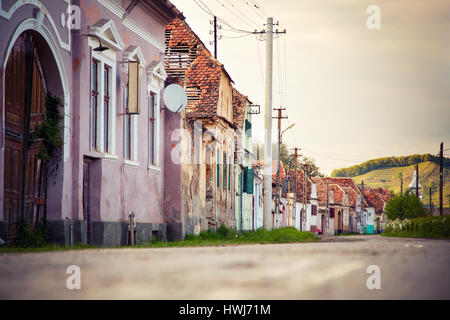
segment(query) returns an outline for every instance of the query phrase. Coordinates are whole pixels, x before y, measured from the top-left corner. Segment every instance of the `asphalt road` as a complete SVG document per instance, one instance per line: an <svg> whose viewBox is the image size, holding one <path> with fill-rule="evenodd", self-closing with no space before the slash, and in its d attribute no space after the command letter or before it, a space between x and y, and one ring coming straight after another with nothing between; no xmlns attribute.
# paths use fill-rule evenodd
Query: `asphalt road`
<svg viewBox="0 0 450 320"><path fill-rule="evenodd" d="M127 249L106 249L78 251L66 251L42 253L0 254L0 299L450 299L450 241L417 239L389 238L378 236L346 236L328 238L316 243L183 248ZM68 290L66 283L69 276L66 272L69 265L79 265L81 273L81 289ZM367 273L367 268L372 265L380 266L380 289L367 289L367 279L372 275Z"/></svg>

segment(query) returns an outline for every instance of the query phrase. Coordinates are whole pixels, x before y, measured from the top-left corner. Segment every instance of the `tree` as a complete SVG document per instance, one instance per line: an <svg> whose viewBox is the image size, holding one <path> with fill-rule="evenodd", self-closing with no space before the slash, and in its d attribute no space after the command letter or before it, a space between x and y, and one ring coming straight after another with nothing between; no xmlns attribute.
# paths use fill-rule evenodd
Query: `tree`
<svg viewBox="0 0 450 320"><path fill-rule="evenodd" d="M428 214L423 208L422 202L415 195L411 193L407 190L404 194L400 195L395 195L391 198L386 206L385 211L387 217L391 220L399 219L412 218L424 217Z"/></svg>

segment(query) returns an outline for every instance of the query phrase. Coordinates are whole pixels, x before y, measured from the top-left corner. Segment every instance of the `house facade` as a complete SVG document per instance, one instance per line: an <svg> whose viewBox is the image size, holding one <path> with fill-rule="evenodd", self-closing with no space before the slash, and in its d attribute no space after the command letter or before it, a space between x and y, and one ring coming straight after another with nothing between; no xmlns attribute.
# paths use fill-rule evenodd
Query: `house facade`
<svg viewBox="0 0 450 320"><path fill-rule="evenodd" d="M234 105L242 110L235 110L233 102L233 92L238 92L233 87L233 81L223 65L213 57L198 37L183 19L175 18L166 28L166 52L165 69L168 76L183 87L187 93L188 101L186 109L178 115L172 116L168 138L168 146L174 152L181 155L179 164L173 163L166 176L175 183L167 186L166 197L172 199L167 201L166 214L171 220L178 238L182 238L189 233L196 233L224 224L229 227L235 228L243 222L244 205L248 202L243 194L235 189L243 190L242 168L235 165L235 159L238 142L242 143L245 137L238 132L236 124L243 125L246 118L247 100L242 95ZM181 197L174 201L171 194L181 193Z"/></svg>
<svg viewBox="0 0 450 320"><path fill-rule="evenodd" d="M165 79L164 62L164 40L166 24L180 14L169 2L143 1L131 7L131 1L46 1L37 1L2 1L0 5L2 80L2 119L0 163L3 169L0 174L2 191L0 223L1 237L10 238L14 223L23 218L32 225L42 218L46 219L54 241L67 244L71 241L103 245L126 245L132 236L135 241L148 241L155 237L166 238L167 226L163 213L164 157L162 138L165 134L161 97ZM62 116L62 145L55 157L45 162L40 152L43 141L31 139L38 126L46 122L51 105L45 98L47 94L59 97L59 110ZM128 229L130 217L134 230L131 236Z"/></svg>

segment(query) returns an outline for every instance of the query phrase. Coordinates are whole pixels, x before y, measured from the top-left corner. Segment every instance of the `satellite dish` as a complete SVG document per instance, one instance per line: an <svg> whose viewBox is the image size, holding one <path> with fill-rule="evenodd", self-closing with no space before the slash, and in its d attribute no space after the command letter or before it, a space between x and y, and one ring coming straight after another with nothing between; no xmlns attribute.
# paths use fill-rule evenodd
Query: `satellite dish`
<svg viewBox="0 0 450 320"><path fill-rule="evenodd" d="M164 103L168 109L172 112L177 113L181 111L186 107L187 103L187 96L183 88L180 86L176 84L171 84L165 88L163 99Z"/></svg>

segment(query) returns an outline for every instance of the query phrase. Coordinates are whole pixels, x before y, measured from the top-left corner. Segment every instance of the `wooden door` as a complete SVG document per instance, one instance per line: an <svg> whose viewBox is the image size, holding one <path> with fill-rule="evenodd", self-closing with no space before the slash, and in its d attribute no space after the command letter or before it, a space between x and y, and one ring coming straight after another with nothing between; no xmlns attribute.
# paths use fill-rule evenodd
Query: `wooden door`
<svg viewBox="0 0 450 320"><path fill-rule="evenodd" d="M86 222L87 226L87 243L91 245L91 236L92 232L91 223L91 205L92 183L92 160L85 158L83 165L83 218Z"/></svg>
<svg viewBox="0 0 450 320"><path fill-rule="evenodd" d="M339 211L338 214L338 233L342 233L343 231L343 215L341 211Z"/></svg>
<svg viewBox="0 0 450 320"><path fill-rule="evenodd" d="M33 34L26 32L18 38L9 56L5 72L5 119L4 204L5 217L8 222L8 237L10 241L13 236L15 224L20 218L24 218L27 223L33 227L39 216L45 213L45 189L46 182L43 174L44 166L38 155L42 141L33 141L32 136L34 130L45 118L45 101L46 91L44 78L41 71L38 54L34 46Z"/></svg>
<svg viewBox="0 0 450 320"><path fill-rule="evenodd" d="M45 101L46 91L44 78L41 71L38 54L34 46L33 35L27 32L19 37L13 47L9 56L5 72L5 122L4 203L5 217L8 222L8 237L10 241L14 235L15 224L20 218L24 218L29 225L33 227L38 218L45 215L45 199L46 183L44 166L39 156L39 151L42 141L33 141L32 136L35 129L45 118Z"/></svg>

